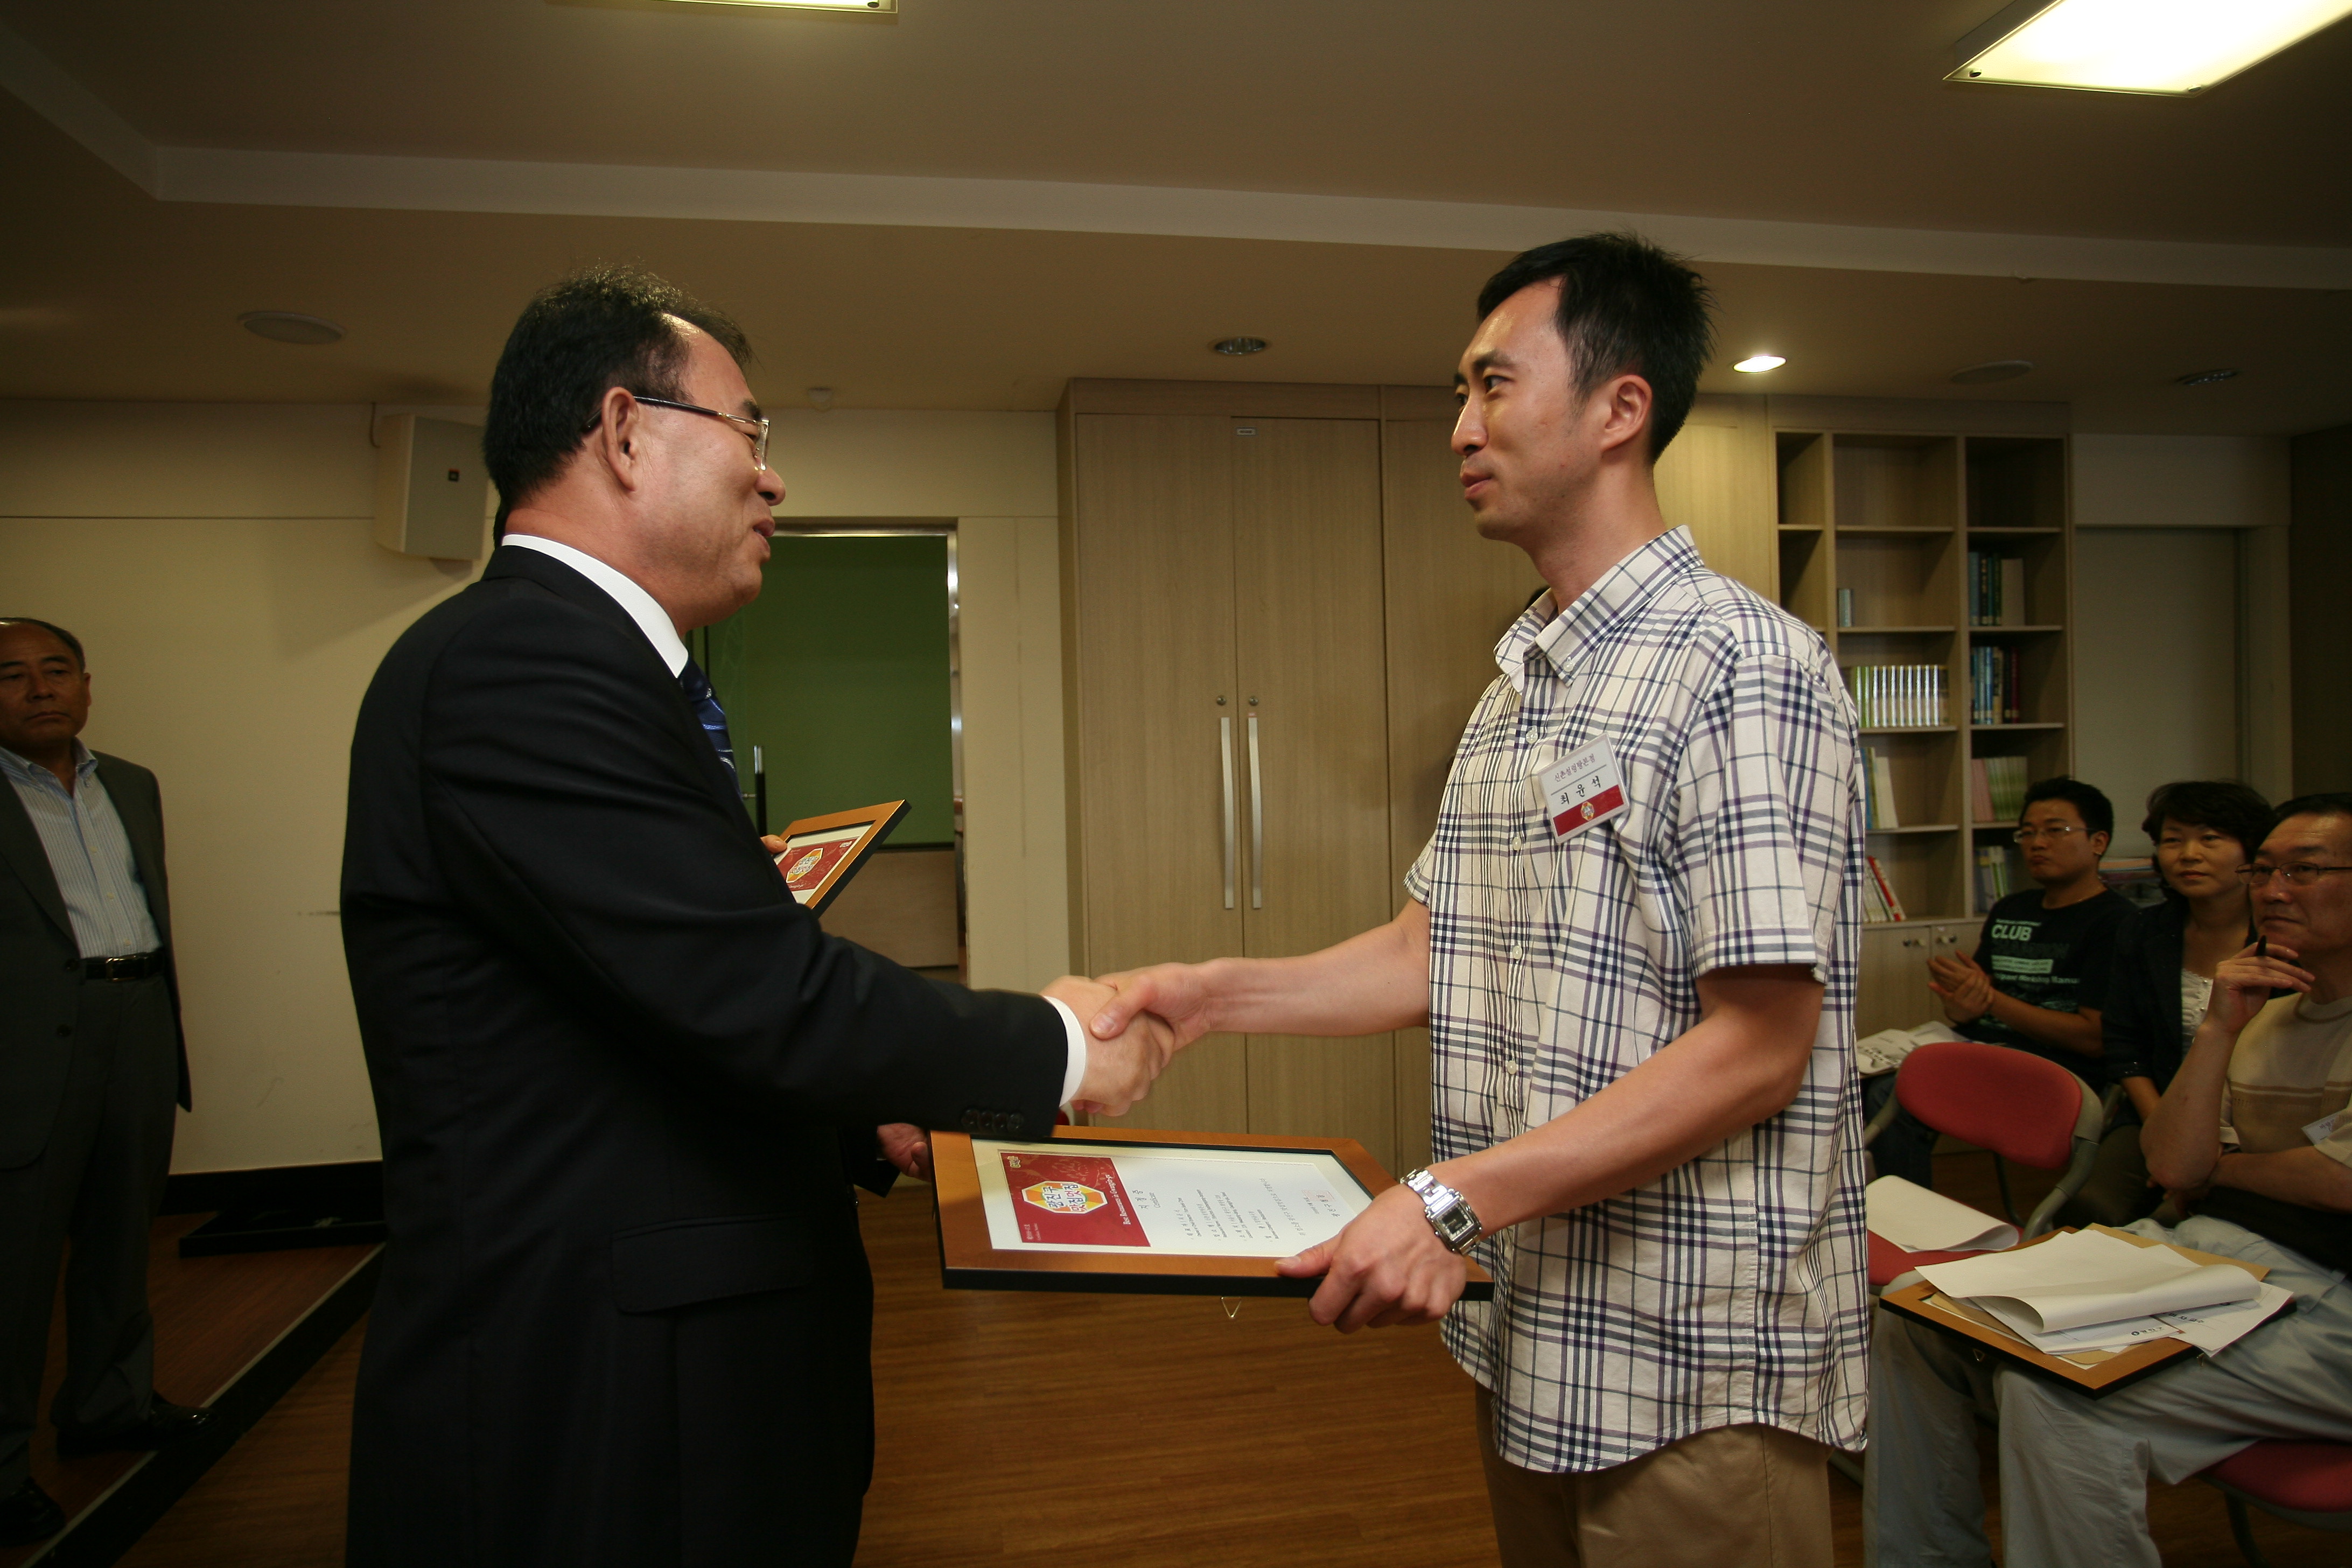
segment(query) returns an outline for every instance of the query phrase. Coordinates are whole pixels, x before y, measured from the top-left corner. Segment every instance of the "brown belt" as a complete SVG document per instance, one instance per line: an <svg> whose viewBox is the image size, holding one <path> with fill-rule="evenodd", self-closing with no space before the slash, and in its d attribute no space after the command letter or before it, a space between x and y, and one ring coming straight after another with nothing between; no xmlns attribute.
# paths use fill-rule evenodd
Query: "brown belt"
<svg viewBox="0 0 2352 1568"><path fill-rule="evenodd" d="M84 978L93 981L127 982L144 980L163 973L163 961L160 952L116 957L88 958L83 961Z"/></svg>

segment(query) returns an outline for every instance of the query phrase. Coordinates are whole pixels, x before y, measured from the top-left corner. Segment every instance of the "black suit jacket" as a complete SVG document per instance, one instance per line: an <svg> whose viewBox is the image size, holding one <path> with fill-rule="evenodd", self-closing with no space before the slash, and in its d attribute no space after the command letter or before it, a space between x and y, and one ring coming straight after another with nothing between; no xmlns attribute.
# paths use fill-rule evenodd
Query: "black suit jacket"
<svg viewBox="0 0 2352 1568"><path fill-rule="evenodd" d="M872 1449L866 1347L870 1294L839 1134L888 1121L1045 1131L1058 1100L1067 1051L1060 1017L1043 999L933 984L823 931L785 889L677 683L621 607L584 577L545 554L509 546L496 552L480 582L421 618L383 659L361 709L353 746L341 899L346 953L383 1134L389 1244L355 1403L350 1563L441 1567L846 1561Z"/></svg>
<svg viewBox="0 0 2352 1568"><path fill-rule="evenodd" d="M19 1168L38 1157L46 1146L64 1094L83 972L78 942L42 841L16 791L0 781L0 1170ZM97 752L97 773L125 829L164 953L176 1032L179 1014L176 975L170 963L171 921L159 788L152 772L118 757ZM189 1078L184 1037L179 1047L180 1105L190 1105Z"/></svg>

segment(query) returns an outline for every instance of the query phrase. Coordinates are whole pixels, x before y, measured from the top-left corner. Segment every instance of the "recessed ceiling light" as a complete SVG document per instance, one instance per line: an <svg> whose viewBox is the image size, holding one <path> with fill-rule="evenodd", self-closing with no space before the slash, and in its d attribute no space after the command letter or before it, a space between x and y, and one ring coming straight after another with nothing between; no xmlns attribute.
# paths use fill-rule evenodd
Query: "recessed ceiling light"
<svg viewBox="0 0 2352 1568"><path fill-rule="evenodd" d="M1210 345L1213 352L1223 355L1238 357L1252 355L1264 352L1269 347L1267 341L1251 336L1234 336L1215 342Z"/></svg>
<svg viewBox="0 0 2352 1568"><path fill-rule="evenodd" d="M339 341L345 335L344 329L333 322L312 315L279 310L260 310L243 313L237 319L240 324L257 335L278 342L306 345L322 345Z"/></svg>
<svg viewBox="0 0 2352 1568"><path fill-rule="evenodd" d="M2352 13L2352 0L2018 0L1960 41L1951 80L2168 95L2193 95L2243 70Z"/></svg>
<svg viewBox="0 0 2352 1568"><path fill-rule="evenodd" d="M1784 357L1769 353L1759 353L1738 362L1733 367L1736 371L1753 374L1769 371L1783 365L1786 362Z"/></svg>
<svg viewBox="0 0 2352 1568"><path fill-rule="evenodd" d="M2235 378L2241 374L2238 370L2231 368L2217 368L2180 375L2175 378L2177 384L2185 387L2202 385L2222 382Z"/></svg>
<svg viewBox="0 0 2352 1568"><path fill-rule="evenodd" d="M805 396L810 405L819 411L830 411L835 405L834 389L829 386L812 386L805 389Z"/></svg>
<svg viewBox="0 0 2352 1568"><path fill-rule="evenodd" d="M1952 384L1965 385L1980 384L2012 380L2029 374L2035 368L2032 362L2021 359L1987 362L1955 371L1948 378Z"/></svg>

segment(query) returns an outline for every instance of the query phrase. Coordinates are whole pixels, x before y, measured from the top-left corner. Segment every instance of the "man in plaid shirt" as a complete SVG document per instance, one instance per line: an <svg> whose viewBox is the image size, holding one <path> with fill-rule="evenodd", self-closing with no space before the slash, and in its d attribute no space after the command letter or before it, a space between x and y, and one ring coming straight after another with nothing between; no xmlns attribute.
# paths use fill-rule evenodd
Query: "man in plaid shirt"
<svg viewBox="0 0 2352 1568"><path fill-rule="evenodd" d="M1394 921L1311 956L1159 966L1108 978L1121 989L1094 1026L1108 1036L1141 1009L1169 1016L1187 1041L1209 1031L1349 1035L1430 1025L1437 1162L1383 1195L1334 1239L1283 1264L1286 1274L1324 1277L1310 1310L1342 1330L1446 1319L1446 1342L1472 1377L1490 1498L1505 1564L1829 1563L1826 1453L1861 1443L1866 1353L1860 1134L1850 1056L1863 851L1854 723L1833 660L1815 633L1705 564L1660 512L1652 469L1688 411L1712 345L1708 294L1697 275L1638 237L1598 234L1527 252L1487 282L1457 379L1463 486L1481 533L1526 549L1549 586L1497 646L1500 671L1463 735L1433 837L1406 881L1410 899ZM1496 1277L1494 1302L1458 1305L1468 1250Z"/></svg>

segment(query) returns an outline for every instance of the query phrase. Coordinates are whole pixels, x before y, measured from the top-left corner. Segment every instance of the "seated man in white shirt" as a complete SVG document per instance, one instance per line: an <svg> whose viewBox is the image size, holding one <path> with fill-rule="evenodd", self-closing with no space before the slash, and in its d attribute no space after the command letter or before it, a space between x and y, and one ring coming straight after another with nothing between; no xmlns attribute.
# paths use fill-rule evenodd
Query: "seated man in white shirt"
<svg viewBox="0 0 2352 1568"><path fill-rule="evenodd" d="M2352 793L2290 800L2251 864L2243 868L2266 952L2252 947L2218 966L2209 1014L2143 1133L2149 1170L2190 1215L2171 1230L2144 1219L2136 1233L2269 1266L2269 1281L2294 1293L2294 1308L2210 1358L2179 1363L2101 1401L2017 1371L1994 1371L1936 1331L1881 1312L1875 1333L1864 1526L1881 1568L1990 1563L1975 1461L1974 1405L1988 1396L1998 1404L2005 1568L2055 1568L2091 1563L2158 1567L2145 1513L2147 1478L2176 1484L2263 1438L2352 1440Z"/></svg>

